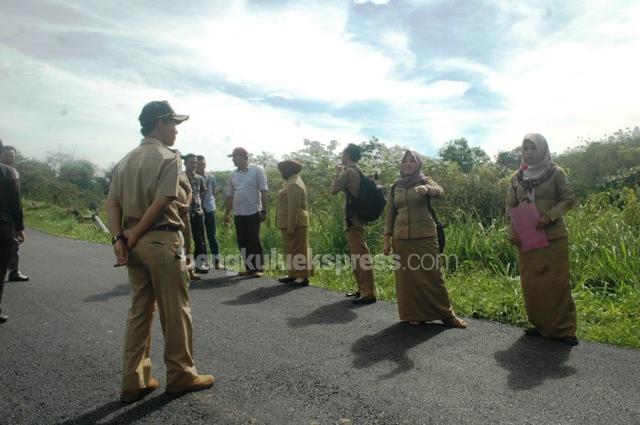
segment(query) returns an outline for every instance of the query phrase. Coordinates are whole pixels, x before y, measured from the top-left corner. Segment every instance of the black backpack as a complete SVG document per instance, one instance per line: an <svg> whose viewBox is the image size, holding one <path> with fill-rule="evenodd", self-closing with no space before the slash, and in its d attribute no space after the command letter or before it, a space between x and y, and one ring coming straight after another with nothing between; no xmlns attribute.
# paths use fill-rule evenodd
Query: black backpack
<svg viewBox="0 0 640 425"><path fill-rule="evenodd" d="M348 211L354 212L360 219L366 222L373 222L381 216L386 204L386 196L382 187L373 179L367 176L359 169L355 168L358 172L360 176L360 185L357 197L353 197L348 191L347 206Z"/></svg>

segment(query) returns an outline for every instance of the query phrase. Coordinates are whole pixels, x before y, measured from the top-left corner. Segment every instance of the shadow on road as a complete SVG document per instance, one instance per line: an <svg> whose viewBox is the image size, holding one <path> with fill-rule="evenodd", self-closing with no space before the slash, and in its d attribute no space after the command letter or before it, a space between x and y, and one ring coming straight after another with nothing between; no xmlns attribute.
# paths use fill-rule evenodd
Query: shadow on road
<svg viewBox="0 0 640 425"><path fill-rule="evenodd" d="M251 278L241 277L235 275L227 276L215 277L208 279L204 278L199 281L194 281L190 283L190 289L214 289L216 288L230 286L239 282ZM130 286L128 283L119 285L106 292L92 295L84 299L84 302L103 302L115 297L130 295Z"/></svg>
<svg viewBox="0 0 640 425"><path fill-rule="evenodd" d="M82 300L87 303L92 302L101 302L108 301L109 299L121 296L128 296L130 293L130 286L127 282L127 284L122 284L117 286L106 292L92 295Z"/></svg>
<svg viewBox="0 0 640 425"><path fill-rule="evenodd" d="M326 305L319 308L303 317L296 318L292 317L286 319L289 327L303 327L312 325L333 324L338 324L347 323L356 319L357 318L357 314L351 310L359 307L348 300L343 300L332 304Z"/></svg>
<svg viewBox="0 0 640 425"><path fill-rule="evenodd" d="M301 288L302 287L290 286L285 284L276 285L267 287L262 287L247 293L241 295L234 300L226 301L223 303L229 305L241 305L256 304L271 298L283 295L287 293Z"/></svg>
<svg viewBox="0 0 640 425"><path fill-rule="evenodd" d="M164 393L156 397L144 399L146 401L128 406L123 406L119 401L112 401L80 416L60 423L59 425L82 425L101 421L112 414L120 410L124 410L121 413L105 422L100 422L104 424L124 424L133 423L144 418L150 414L161 409L171 402L183 396L184 394L171 395L171 394Z"/></svg>
<svg viewBox="0 0 640 425"><path fill-rule="evenodd" d="M200 275L201 280L197 281L190 281L190 290L204 290L221 288L231 286L249 278L245 277L240 277L236 275L222 276L207 278L206 275Z"/></svg>
<svg viewBox="0 0 640 425"><path fill-rule="evenodd" d="M411 325L404 323L397 323L376 334L364 336L359 339L353 344L351 351L354 356L353 365L357 369L368 368L379 362L391 362L396 364L396 368L388 373L381 375L378 379L389 379L399 374L408 372L415 366L414 362L409 358L407 352L411 349L425 342L448 328L438 324Z"/></svg>
<svg viewBox="0 0 640 425"><path fill-rule="evenodd" d="M543 384L546 379L560 379L568 377L577 372L575 368L564 364L568 359L572 348L557 341L522 336L510 347L506 350L497 352L494 356L499 366L509 371L508 382L509 388L513 390L527 390Z"/></svg>

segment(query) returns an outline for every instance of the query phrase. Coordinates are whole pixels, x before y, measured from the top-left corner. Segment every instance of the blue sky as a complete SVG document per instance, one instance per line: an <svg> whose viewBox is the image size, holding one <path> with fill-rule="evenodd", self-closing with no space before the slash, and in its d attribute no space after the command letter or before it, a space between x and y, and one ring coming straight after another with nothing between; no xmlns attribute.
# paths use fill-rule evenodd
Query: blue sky
<svg viewBox="0 0 640 425"><path fill-rule="evenodd" d="M385 143L403 145L433 156L446 141L463 136L492 155L517 146L525 133L540 132L547 137L553 151L560 152L586 138L596 138L640 123L640 60L640 1L441 1L431 0L347 1L139 1L3 0L0 6L4 24L0 28L0 138L28 156L44 159L47 151L60 151L91 160L103 168L116 161L139 142L137 117L144 102L167 98L178 112L190 114L192 119L180 127L176 148L206 155L213 170L233 167L226 155L237 145L256 153L267 151L279 156L302 148L302 140L360 142L375 136Z"/></svg>

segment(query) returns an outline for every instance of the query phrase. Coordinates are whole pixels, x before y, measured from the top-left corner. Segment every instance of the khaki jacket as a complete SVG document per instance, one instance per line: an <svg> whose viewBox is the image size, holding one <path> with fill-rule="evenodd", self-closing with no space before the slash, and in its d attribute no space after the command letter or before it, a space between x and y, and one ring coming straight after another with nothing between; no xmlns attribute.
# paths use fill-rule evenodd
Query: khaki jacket
<svg viewBox="0 0 640 425"><path fill-rule="evenodd" d="M389 235L396 239L411 239L429 237L435 237L437 233L434 221L427 207L427 201L425 195L420 195L416 191L418 184L405 189L393 186L388 198L386 207L384 235ZM426 185L428 189L438 192L434 197L440 197L443 193L443 189L434 181L427 177Z"/></svg>
<svg viewBox="0 0 640 425"><path fill-rule="evenodd" d="M549 240L558 239L568 236L566 226L562 216L576 204L576 199L573 191L567 182L566 175L564 171L558 166L553 175L535 187L535 205L540 216L546 215L551 221L545 232ZM526 191L518 182L517 173L512 177L510 187L508 192L506 204L507 208L515 207L522 203L529 202ZM516 232L510 222L509 214L506 215L509 222L509 233L510 237L515 236Z"/></svg>
<svg viewBox="0 0 640 425"><path fill-rule="evenodd" d="M165 146L158 140L151 138L145 138L138 147L127 154L114 168L108 199L117 201L123 209L123 226L124 230L134 227L141 219L147 209L157 197L163 196L177 199L179 192L180 158L177 152ZM159 216L154 226L169 226L182 227L183 223L179 216L178 205L172 201Z"/></svg>
<svg viewBox="0 0 640 425"><path fill-rule="evenodd" d="M278 228L287 230L287 233L293 234L296 228L309 226L309 220L306 196L306 187L301 177L297 174L290 176L282 189L278 192L277 199L277 211L276 224Z"/></svg>
<svg viewBox="0 0 640 425"><path fill-rule="evenodd" d="M347 229L362 227L364 226L364 222L352 211L349 217L352 225L348 225L347 214L348 216L347 205L347 197L349 194L354 197L358 197L360 186L360 175L358 171L362 172L357 165L347 166L340 174L335 176L331 186L331 194L336 194L341 191L343 191L345 196L344 215L344 228Z"/></svg>

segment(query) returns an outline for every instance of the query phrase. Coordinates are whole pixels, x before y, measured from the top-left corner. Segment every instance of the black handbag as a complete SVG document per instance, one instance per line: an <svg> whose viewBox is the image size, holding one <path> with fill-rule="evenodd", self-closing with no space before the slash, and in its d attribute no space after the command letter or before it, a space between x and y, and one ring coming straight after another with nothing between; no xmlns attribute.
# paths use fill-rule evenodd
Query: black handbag
<svg viewBox="0 0 640 425"><path fill-rule="evenodd" d="M435 212L431 205L431 200L429 195L426 196L427 203L427 207L431 215L436 226L437 239L439 250L438 248L439 253L443 253L445 246L446 242L445 231L445 225L440 222L439 221Z"/></svg>

